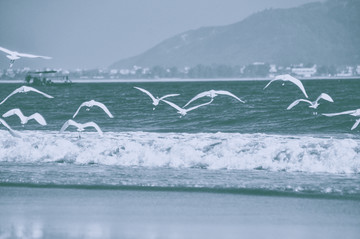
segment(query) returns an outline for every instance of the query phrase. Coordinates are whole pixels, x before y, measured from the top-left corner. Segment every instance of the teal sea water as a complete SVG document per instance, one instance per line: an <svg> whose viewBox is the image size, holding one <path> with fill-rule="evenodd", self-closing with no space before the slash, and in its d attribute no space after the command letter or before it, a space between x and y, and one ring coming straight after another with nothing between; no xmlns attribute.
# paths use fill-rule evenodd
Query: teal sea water
<svg viewBox="0 0 360 239"><path fill-rule="evenodd" d="M316 111L303 102L290 110L286 110L287 106L295 100L304 97L299 89L291 83L274 82L264 91L265 81L170 82L97 83L45 86L36 88L55 97L50 100L36 93L17 94L9 98L0 108L0 115L13 108L20 108L26 116L38 112L44 116L49 125L43 127L32 120L23 127L16 116L5 118L8 124L21 134L21 138L12 137L4 127L0 125L0 186L6 187L15 186L24 187L85 189L90 188L115 190L120 189L179 191L198 191L263 195L286 195L294 197L316 197L360 200L360 128L350 131L357 118L349 115L326 117L320 114L337 112L360 108L360 80L303 80L310 100L315 100L322 92L329 93L335 102L320 101L320 105ZM228 96L216 96L211 104L192 111L182 118L175 109L161 101L154 111L149 97L132 87L136 86L145 88L157 96L173 93L181 95L167 99L181 106L198 93L212 89L230 91L246 102L242 103ZM93 99L104 103L115 117L111 120L101 109L94 107L88 111L82 108L75 120L80 123L95 121L105 133L102 138L92 128L81 133L81 139L75 128L70 128L63 134L59 133L60 128L75 112L81 103ZM4 98L21 85L15 84L0 84L0 99ZM208 102L210 98L202 98L191 105Z"/></svg>

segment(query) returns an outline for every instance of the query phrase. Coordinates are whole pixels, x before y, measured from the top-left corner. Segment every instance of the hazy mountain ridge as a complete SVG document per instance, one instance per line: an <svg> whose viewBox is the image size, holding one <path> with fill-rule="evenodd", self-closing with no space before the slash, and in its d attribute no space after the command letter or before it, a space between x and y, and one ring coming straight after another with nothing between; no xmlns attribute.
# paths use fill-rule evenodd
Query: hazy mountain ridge
<svg viewBox="0 0 360 239"><path fill-rule="evenodd" d="M129 67L134 65L145 66L153 66L157 65L168 66L193 66L197 64L229 64L234 65L251 63L257 61L286 65L300 63L312 63L329 65L360 64L360 0L330 0L325 2L310 3L295 8L285 9L269 9L256 13L241 21L230 25L213 27L203 27L199 29L185 32L165 40L142 54L137 56L121 60L113 64L111 68Z"/></svg>

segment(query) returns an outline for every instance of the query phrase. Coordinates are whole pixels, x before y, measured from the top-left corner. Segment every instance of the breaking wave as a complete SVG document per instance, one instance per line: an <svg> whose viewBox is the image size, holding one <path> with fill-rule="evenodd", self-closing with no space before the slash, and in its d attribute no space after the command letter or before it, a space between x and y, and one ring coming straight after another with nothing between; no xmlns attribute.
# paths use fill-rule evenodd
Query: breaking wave
<svg viewBox="0 0 360 239"><path fill-rule="evenodd" d="M360 140L355 138L298 136L227 133L198 133L194 134L176 133L126 132L122 133L108 132L102 138L92 132L82 134L80 139L75 131L62 134L56 132L36 131L22 131L22 138L10 137L7 131L0 130L0 162L40 163L53 162L76 164L94 164L128 166L184 168L225 169L282 171L297 172L360 173Z"/></svg>

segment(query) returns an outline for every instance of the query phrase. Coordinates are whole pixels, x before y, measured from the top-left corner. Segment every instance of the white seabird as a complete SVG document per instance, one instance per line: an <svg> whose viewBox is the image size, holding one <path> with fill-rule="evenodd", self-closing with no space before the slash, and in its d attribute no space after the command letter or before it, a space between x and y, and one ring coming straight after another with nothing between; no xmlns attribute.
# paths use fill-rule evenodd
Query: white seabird
<svg viewBox="0 0 360 239"><path fill-rule="evenodd" d="M217 96L220 95L227 95L232 97L243 103L245 103L245 102L230 92L229 91L221 90L210 90L198 94L185 104L183 107L185 107L191 103L192 102L200 98L205 97L210 97L212 99Z"/></svg>
<svg viewBox="0 0 360 239"><path fill-rule="evenodd" d="M330 102L334 102L332 98L327 94L325 93L321 93L319 97L314 101L312 102L308 100L304 99L300 99L296 100L287 107L287 110L289 110L298 104L298 103L303 102L310 103L309 108L313 108L316 109L319 105L318 101L321 99L322 99L326 100Z"/></svg>
<svg viewBox="0 0 360 239"><path fill-rule="evenodd" d="M74 120L68 119L70 120L66 121L60 130L60 133L63 133L69 126L73 126L77 127L77 131L80 132L84 131L86 127L92 127L96 129L100 136L103 136L103 133L99 126L96 123L92 122L88 122L83 124L75 122Z"/></svg>
<svg viewBox="0 0 360 239"><path fill-rule="evenodd" d="M323 113L322 115L329 117L331 117L341 115L347 115L345 114L353 116L358 117L360 116L360 109L355 109L357 110L342 111L344 112L334 113ZM353 130L359 125L360 121L360 119L357 119L353 126L352 126L351 130Z"/></svg>
<svg viewBox="0 0 360 239"><path fill-rule="evenodd" d="M82 107L88 107L87 110L91 110L89 109L93 107L93 106L97 106L101 108L110 118L114 118L114 117L108 109L103 103L94 100L90 100L90 101L83 102L79 107L73 116L74 119Z"/></svg>
<svg viewBox="0 0 360 239"><path fill-rule="evenodd" d="M6 121L0 118L0 124L4 125L8 130L11 135L15 137L21 137L18 133L11 128L6 122Z"/></svg>
<svg viewBox="0 0 360 239"><path fill-rule="evenodd" d="M12 51L2 47L0 47L0 51L2 51L8 54L8 55L5 56L9 59L10 59L10 69L13 65L14 61L21 58L21 57L34 58L52 59L51 57L45 56L36 55L24 53L20 53L15 51Z"/></svg>
<svg viewBox="0 0 360 239"><path fill-rule="evenodd" d="M22 86L16 89L10 94L1 102L0 101L0 105L4 103L8 98L17 93L26 93L31 91L41 94L46 97L49 98L54 98L54 97L47 94L36 89L32 87L26 86Z"/></svg>
<svg viewBox="0 0 360 239"><path fill-rule="evenodd" d="M26 124L29 120L33 119L37 121L39 124L44 126L47 125L47 124L44 118L41 114L37 113L35 113L27 117L28 116L24 116L20 109L16 108L14 109L12 109L3 114L2 117L8 117L13 115L17 115L20 118L21 122L22 125Z"/></svg>
<svg viewBox="0 0 360 239"><path fill-rule="evenodd" d="M162 100L169 97L179 96L181 94L170 94L163 96L159 98L160 97L155 97L148 91L142 88L138 87L133 87L143 92L149 96L152 100L153 102L151 103L155 106L157 106L161 100ZM155 110L155 107L152 109Z"/></svg>
<svg viewBox="0 0 360 239"><path fill-rule="evenodd" d="M187 109L182 108L175 104L166 100L161 100L163 101L171 106L177 110L179 111L177 113L181 114L181 116L179 117L185 116L187 113L188 112L198 108L209 104L212 103L213 99L212 98L209 102L198 105Z"/></svg>
<svg viewBox="0 0 360 239"><path fill-rule="evenodd" d="M349 114L347 115L356 116L354 117L360 116L360 109L355 109L357 110L342 111L344 112L334 113L323 113L322 115L329 117L331 117L335 116Z"/></svg>
<svg viewBox="0 0 360 239"><path fill-rule="evenodd" d="M285 81L289 81L293 83L298 86L305 96L307 99L308 97L308 96L303 85L300 80L288 74L284 74L286 75L279 75L277 76L268 83L263 89L265 89L273 82L279 80Z"/></svg>

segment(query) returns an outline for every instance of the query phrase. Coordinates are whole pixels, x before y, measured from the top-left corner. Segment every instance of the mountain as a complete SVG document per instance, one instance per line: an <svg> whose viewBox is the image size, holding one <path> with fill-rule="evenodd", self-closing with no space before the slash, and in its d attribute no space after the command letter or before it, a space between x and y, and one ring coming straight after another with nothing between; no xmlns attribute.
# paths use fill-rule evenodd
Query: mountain
<svg viewBox="0 0 360 239"><path fill-rule="evenodd" d="M308 3L295 8L283 9L268 9L254 14L239 22L224 26L206 27L185 32L165 40L142 54L115 62L110 68L115 68L129 67L135 65L146 67L150 67L158 65L170 67L174 66L181 67L202 64L206 65L215 64L243 65L255 62L264 62L285 65L301 63L315 63L321 65L337 65L360 64L360 0L329 0L325 2Z"/></svg>

